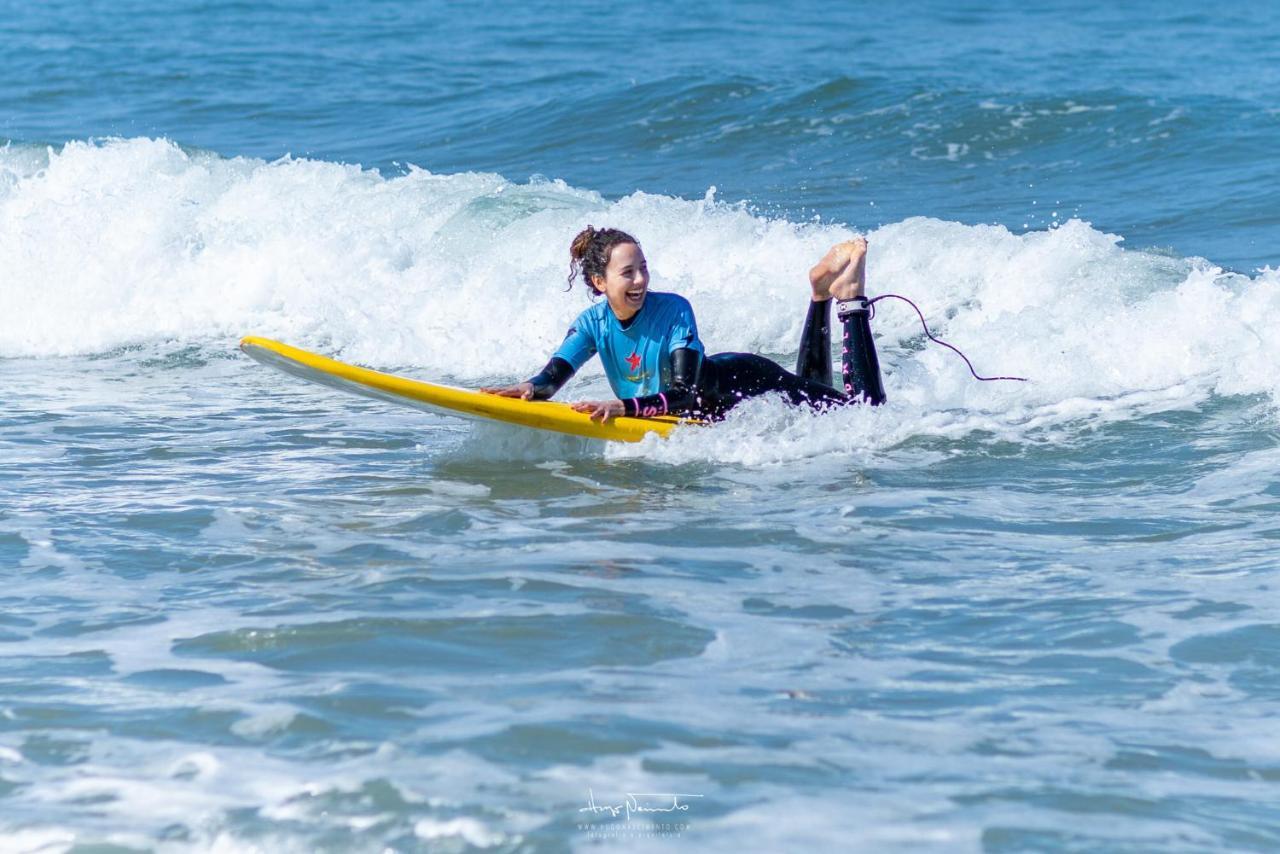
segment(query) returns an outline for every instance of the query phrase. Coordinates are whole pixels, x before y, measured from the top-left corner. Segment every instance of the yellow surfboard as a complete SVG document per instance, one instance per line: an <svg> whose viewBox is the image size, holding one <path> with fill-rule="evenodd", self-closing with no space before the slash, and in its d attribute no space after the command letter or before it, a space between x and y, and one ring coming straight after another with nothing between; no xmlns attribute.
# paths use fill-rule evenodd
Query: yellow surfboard
<svg viewBox="0 0 1280 854"><path fill-rule="evenodd" d="M637 442L652 432L665 437L681 423L696 423L669 416L650 418L619 417L600 423L562 403L550 401L528 401L491 395L460 388L423 382L359 367L265 338L249 336L241 340L240 349L255 360L303 379L343 391L454 417L494 420L601 440Z"/></svg>

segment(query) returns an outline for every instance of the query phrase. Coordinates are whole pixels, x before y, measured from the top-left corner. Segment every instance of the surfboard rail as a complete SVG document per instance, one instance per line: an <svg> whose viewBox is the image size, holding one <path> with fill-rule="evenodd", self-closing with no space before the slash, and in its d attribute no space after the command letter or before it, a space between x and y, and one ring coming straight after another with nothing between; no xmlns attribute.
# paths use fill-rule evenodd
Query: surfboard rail
<svg viewBox="0 0 1280 854"><path fill-rule="evenodd" d="M529 401L486 394L473 390L421 381L361 367L260 336L247 336L240 340L240 349L256 361L306 380L347 392L454 417L492 420L600 440L638 442L651 433L665 437L683 423L699 423L667 415L651 418L617 417L601 423L561 402L551 401Z"/></svg>

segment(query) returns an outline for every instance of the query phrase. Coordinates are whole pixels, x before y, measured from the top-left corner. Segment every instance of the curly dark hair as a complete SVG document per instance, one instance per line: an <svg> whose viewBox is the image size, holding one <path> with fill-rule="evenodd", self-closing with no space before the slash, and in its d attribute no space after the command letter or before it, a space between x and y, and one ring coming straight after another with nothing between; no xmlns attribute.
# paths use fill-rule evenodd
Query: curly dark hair
<svg viewBox="0 0 1280 854"><path fill-rule="evenodd" d="M594 297L600 293L591 279L595 276L604 277L613 247L629 243L639 246L639 242L631 235L621 230L612 228L596 229L589 225L573 239L570 249L571 260L569 273L567 277L570 289L575 278L580 275Z"/></svg>

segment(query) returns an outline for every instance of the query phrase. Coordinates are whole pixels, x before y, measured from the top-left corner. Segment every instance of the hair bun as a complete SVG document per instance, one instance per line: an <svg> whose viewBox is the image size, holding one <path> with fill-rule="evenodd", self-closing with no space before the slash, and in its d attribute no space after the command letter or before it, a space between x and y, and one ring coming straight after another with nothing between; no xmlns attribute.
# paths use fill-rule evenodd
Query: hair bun
<svg viewBox="0 0 1280 854"><path fill-rule="evenodd" d="M571 244L571 256L575 259L581 259L586 255L589 250L596 233L593 227L589 223L574 239Z"/></svg>

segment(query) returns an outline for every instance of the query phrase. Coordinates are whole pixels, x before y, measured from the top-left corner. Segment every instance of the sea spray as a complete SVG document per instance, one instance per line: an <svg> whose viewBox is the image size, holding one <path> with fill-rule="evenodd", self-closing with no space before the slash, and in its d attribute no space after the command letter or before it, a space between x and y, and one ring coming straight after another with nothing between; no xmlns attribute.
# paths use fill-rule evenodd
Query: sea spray
<svg viewBox="0 0 1280 854"><path fill-rule="evenodd" d="M486 174L435 175L415 168L393 178L355 166L292 158L271 162L185 150L166 140L133 139L71 144L42 154L15 146L2 151L0 259L7 285L0 292L0 353L11 358L131 352L120 348L162 345L221 354L244 333L265 334L366 364L464 384L525 377L541 365L590 296L581 285L565 289L567 239L586 222L622 226L641 237L658 290L677 290L693 302L708 351L759 351L790 364L807 296L806 268L832 242L850 235L847 227L764 218L739 205L636 193L615 201L542 178L520 185ZM1027 376L1028 384L976 383L953 353L929 345L909 307L881 303L874 324L890 395L883 413L780 413L788 440L764 443L746 416L655 452L664 458L692 441L699 456L750 463L835 450L884 450L916 436L984 434L1022 442L1045 426L1194 406L1209 395L1280 394L1271 366L1280 356L1280 332L1264 321L1280 309L1277 271L1229 275L1206 261L1124 250L1121 239L1073 219L1051 230L1014 234L1004 228L913 218L870 231L869 291L905 293L917 301L935 330L963 349L983 371ZM598 367L590 364L561 397L608 395Z"/></svg>

